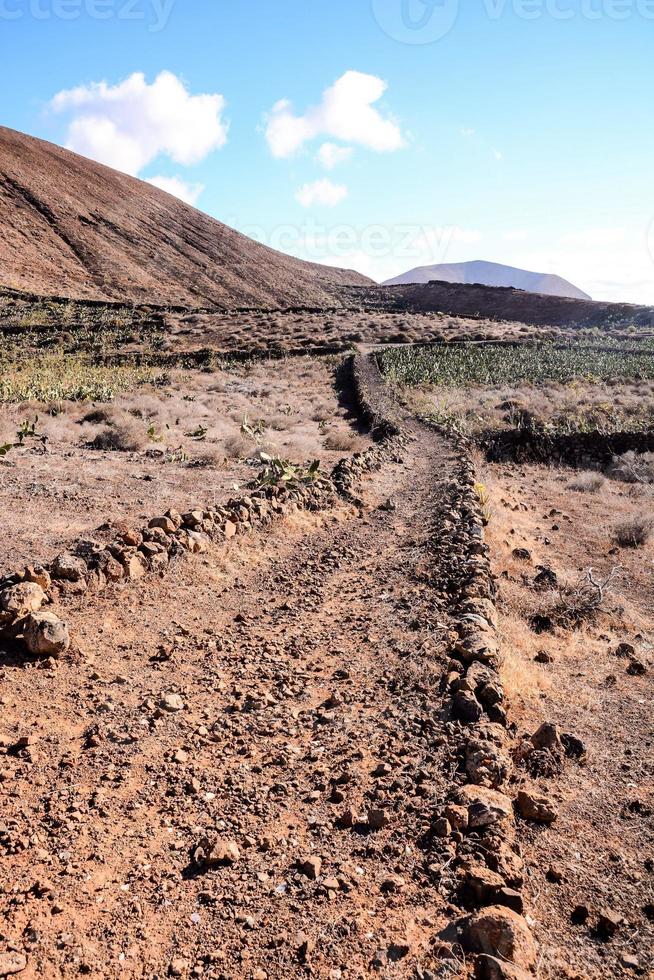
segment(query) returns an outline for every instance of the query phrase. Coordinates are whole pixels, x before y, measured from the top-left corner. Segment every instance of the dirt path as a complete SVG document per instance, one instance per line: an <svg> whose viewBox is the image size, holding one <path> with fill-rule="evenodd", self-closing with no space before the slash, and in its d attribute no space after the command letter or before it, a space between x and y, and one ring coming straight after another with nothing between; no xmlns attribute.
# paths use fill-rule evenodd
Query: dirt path
<svg viewBox="0 0 654 980"><path fill-rule="evenodd" d="M0 671L3 742L12 747L25 735L29 746L9 749L0 769L0 846L7 856L0 867L0 910L3 936L28 955L27 977L97 976L326 977L400 976L459 975L460 965L436 937L455 914L438 892L440 876L418 845L445 791L446 751L439 715L447 620L429 585L435 516L455 461L451 447L432 431L421 430L419 441L409 442L403 458L364 480L362 512L347 506L320 516L297 516L264 537L253 537L230 551L221 563L211 554L186 560L169 576L70 605L69 619L82 653L52 670L8 662ZM210 848L225 849L220 867L206 868Z"/></svg>

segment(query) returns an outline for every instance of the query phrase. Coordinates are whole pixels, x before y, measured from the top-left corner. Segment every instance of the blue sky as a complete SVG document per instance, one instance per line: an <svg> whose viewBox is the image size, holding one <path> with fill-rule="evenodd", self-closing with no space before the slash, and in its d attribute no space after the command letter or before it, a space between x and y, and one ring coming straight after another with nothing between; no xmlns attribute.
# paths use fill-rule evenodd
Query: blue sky
<svg viewBox="0 0 654 980"><path fill-rule="evenodd" d="M353 266L381 280L421 264L482 258L564 275L599 298L654 302L654 116L654 0L0 0L0 123L69 146L184 195L203 210L281 249L318 261Z"/></svg>

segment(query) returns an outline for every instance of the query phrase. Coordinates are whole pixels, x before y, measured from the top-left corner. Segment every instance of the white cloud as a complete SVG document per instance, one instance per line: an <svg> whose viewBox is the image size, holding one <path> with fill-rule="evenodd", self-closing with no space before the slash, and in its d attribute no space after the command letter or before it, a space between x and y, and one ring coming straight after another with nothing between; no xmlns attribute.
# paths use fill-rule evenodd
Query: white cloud
<svg viewBox="0 0 654 980"><path fill-rule="evenodd" d="M512 230L505 232L502 236L503 240L507 242L512 242L523 241L527 239L528 235L526 231L517 229L518 230Z"/></svg>
<svg viewBox="0 0 654 980"><path fill-rule="evenodd" d="M313 205L319 205L327 207L333 207L343 201L347 196L348 190L345 185L339 185L334 183L328 179L323 179L311 183L307 183L300 187L295 195L297 200L303 207L307 208Z"/></svg>
<svg viewBox="0 0 654 980"><path fill-rule="evenodd" d="M331 170L350 159L353 153L353 148L338 145L333 143L327 142L322 145L318 151L317 158L320 164L326 169Z"/></svg>
<svg viewBox="0 0 654 980"><path fill-rule="evenodd" d="M176 197L188 204L195 205L204 190L204 185L200 184L190 184L178 177L155 176L151 178L146 178L148 183Z"/></svg>
<svg viewBox="0 0 654 980"><path fill-rule="evenodd" d="M148 85L143 73L135 73L113 87L102 81L59 92L49 103L53 112L70 114L66 148L135 176L162 154L177 163L186 166L200 162L211 152L226 144L228 127L223 117L226 102L221 94L191 95L181 80L171 72L163 71Z"/></svg>
<svg viewBox="0 0 654 980"><path fill-rule="evenodd" d="M382 97L387 88L386 83L378 77L354 71L348 71L324 92L320 104L309 108L304 115L295 115L291 103L286 99L275 104L268 119L266 137L273 156L277 158L289 158L301 149L306 142L322 136L360 145L378 152L396 151L406 144L399 126L392 119L384 117L374 106Z"/></svg>
<svg viewBox="0 0 654 980"><path fill-rule="evenodd" d="M476 130L473 128L463 127L459 130L461 135L466 138L472 138L476 134Z"/></svg>

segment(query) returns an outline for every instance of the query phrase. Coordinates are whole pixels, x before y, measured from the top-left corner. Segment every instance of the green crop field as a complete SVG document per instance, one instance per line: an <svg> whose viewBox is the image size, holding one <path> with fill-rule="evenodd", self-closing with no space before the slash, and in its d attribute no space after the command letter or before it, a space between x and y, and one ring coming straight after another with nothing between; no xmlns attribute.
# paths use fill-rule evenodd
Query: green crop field
<svg viewBox="0 0 654 980"><path fill-rule="evenodd" d="M435 347L407 347L384 351L380 356L382 369L389 380L408 385L434 385L452 387L514 385L527 382L534 384L553 382L564 384L578 380L602 382L617 378L646 380L654 378L654 349L647 341L641 346L635 340L620 351L594 350L585 345L572 345L564 347L551 343L530 344L510 346L476 345L446 345Z"/></svg>
<svg viewBox="0 0 654 980"><path fill-rule="evenodd" d="M457 431L472 434L510 428L537 428L553 433L566 434L595 432L605 434L651 431L654 424L654 347L651 342L633 339L614 348L607 341L603 348L583 342L564 346L554 341L516 345L458 344L388 349L379 355L382 369L389 381L404 389L404 396L419 414Z"/></svg>

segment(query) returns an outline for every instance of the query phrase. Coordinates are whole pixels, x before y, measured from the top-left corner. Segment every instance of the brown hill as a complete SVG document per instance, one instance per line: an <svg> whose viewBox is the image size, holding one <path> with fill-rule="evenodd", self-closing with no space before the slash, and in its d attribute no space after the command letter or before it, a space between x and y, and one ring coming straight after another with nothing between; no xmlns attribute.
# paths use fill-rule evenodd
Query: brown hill
<svg viewBox="0 0 654 980"><path fill-rule="evenodd" d="M197 307L281 307L338 305L338 290L341 285L365 285L372 281L357 273L300 261L261 245L155 187L43 141L0 127L0 285L41 294Z"/></svg>
<svg viewBox="0 0 654 980"><path fill-rule="evenodd" d="M654 306L605 302L544 295L506 287L493 287L475 284L460 284L432 281L428 283L348 288L342 291L343 302L354 309L382 310L388 313L437 313L482 320L508 321L538 326L553 326L600 327L608 330L615 326L632 324L648 327L654 326Z"/></svg>

